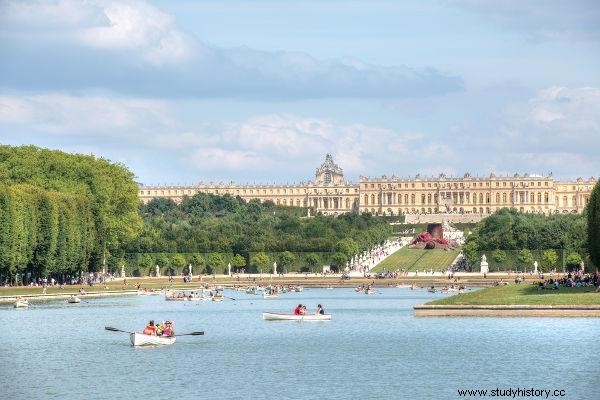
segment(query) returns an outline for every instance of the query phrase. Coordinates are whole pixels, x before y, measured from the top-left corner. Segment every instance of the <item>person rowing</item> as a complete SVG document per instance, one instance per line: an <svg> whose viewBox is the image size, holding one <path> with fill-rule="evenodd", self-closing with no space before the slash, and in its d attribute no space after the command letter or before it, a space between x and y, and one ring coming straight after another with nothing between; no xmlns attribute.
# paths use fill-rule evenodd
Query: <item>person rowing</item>
<svg viewBox="0 0 600 400"><path fill-rule="evenodd" d="M143 333L147 335L155 336L156 334L157 328L154 323L154 320L150 320L148 324L144 329Z"/></svg>
<svg viewBox="0 0 600 400"><path fill-rule="evenodd" d="M315 314L320 315L324 315L325 313L325 312L321 304L318 304Z"/></svg>

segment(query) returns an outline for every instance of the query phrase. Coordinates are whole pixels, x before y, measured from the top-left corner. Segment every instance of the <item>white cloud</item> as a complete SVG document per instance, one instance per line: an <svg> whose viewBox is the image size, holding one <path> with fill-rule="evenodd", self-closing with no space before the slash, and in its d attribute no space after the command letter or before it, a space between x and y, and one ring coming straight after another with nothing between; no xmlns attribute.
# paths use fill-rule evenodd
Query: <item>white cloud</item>
<svg viewBox="0 0 600 400"><path fill-rule="evenodd" d="M177 63L188 58L192 50L191 41L182 31L178 30L173 17L146 3L137 1L129 2L110 2L103 7L103 13L106 18L106 23L99 26L93 26L82 30L79 34L82 41L91 46L110 49L135 49L140 51L145 59L157 65Z"/></svg>
<svg viewBox="0 0 600 400"><path fill-rule="evenodd" d="M105 136L115 135L122 136L124 131L132 132L141 132L158 125L165 126L172 123L169 114L169 106L164 102L146 99L119 98L102 96L74 96L63 94L55 93L53 94L27 95L10 95L0 96L0 124L22 125L40 130L64 134L83 135L101 134Z"/></svg>
<svg viewBox="0 0 600 400"><path fill-rule="evenodd" d="M0 47L0 86L19 90L32 87L54 91L99 88L134 96L215 98L220 97L249 98L401 98L433 95L463 90L462 79L427 68L412 68L405 66L378 66L347 59L337 60L320 60L303 53L282 51L270 52L241 47L226 49L208 45L179 28L173 16L143 1L129 0L124 1L92 0L83 2L40 0L32 3L9 1L0 9L0 35L9 45Z"/></svg>

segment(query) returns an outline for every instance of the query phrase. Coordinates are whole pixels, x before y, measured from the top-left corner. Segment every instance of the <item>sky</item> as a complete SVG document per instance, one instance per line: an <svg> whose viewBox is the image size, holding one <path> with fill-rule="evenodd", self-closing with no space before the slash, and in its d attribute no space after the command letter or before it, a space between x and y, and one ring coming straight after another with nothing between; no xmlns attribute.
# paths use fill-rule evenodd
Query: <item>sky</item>
<svg viewBox="0 0 600 400"><path fill-rule="evenodd" d="M467 172L474 176L553 173L560 180L600 176L600 2L589 0L511 0L499 1L451 0L412 1L270 0L238 1L148 0L144 1L66 0L44 1L0 0L0 143L14 145L29 144L76 153L91 154L125 164L142 184L195 184L199 182L296 183L314 179L314 170L330 152L349 180L357 181L360 176L461 176Z"/></svg>

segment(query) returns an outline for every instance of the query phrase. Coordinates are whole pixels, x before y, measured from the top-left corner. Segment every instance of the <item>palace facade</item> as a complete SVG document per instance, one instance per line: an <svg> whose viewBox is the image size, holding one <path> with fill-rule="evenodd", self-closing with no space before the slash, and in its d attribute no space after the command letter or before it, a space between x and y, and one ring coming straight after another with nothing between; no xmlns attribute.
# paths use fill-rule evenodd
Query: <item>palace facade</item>
<svg viewBox="0 0 600 400"><path fill-rule="evenodd" d="M329 215L335 215L351 212L367 212L378 215L423 214L443 214L466 215L478 219L505 207L517 209L522 212L550 213L581 213L587 204L596 181L593 177L586 180L579 178L574 181L555 181L551 173L547 176L515 174L511 177L491 175L487 177L474 177L467 173L462 177L448 177L441 173L438 177L422 177L418 175L413 178L383 177L376 178L360 177L358 184L344 180L343 171L333 160L332 156L327 153L325 160L315 172L315 181L290 185L238 185L233 182L207 183L200 182L197 186L139 186L139 197L145 203L156 197L169 198L179 203L184 196L192 196L197 193L239 196L245 200L256 199L286 206L311 207L314 211Z"/></svg>

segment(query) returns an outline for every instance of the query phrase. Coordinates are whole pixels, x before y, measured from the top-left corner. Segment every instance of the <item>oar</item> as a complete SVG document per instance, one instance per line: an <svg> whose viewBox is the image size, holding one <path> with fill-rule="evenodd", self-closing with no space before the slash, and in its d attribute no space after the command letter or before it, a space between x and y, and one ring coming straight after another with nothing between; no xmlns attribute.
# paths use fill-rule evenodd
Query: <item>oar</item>
<svg viewBox="0 0 600 400"><path fill-rule="evenodd" d="M234 301L238 301L234 298L233 298L226 296L222 296L225 298L230 299Z"/></svg>
<svg viewBox="0 0 600 400"><path fill-rule="evenodd" d="M184 334L173 335L176 336L195 336L204 335L204 332L202 331L195 331L197 332L193 332ZM132 334L134 332L132 332L121 330L120 329L108 326L105 326L105 330L117 332L120 332Z"/></svg>
<svg viewBox="0 0 600 400"><path fill-rule="evenodd" d="M183 334L177 334L173 336L177 336L175 337L183 336L193 336L204 335L204 332L202 331L196 331L198 332L194 332Z"/></svg>
<svg viewBox="0 0 600 400"><path fill-rule="evenodd" d="M132 334L134 332L132 332L121 330L120 329L108 326L105 326L105 330L117 332L120 332Z"/></svg>

